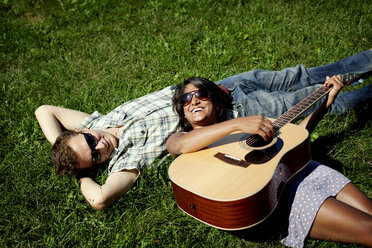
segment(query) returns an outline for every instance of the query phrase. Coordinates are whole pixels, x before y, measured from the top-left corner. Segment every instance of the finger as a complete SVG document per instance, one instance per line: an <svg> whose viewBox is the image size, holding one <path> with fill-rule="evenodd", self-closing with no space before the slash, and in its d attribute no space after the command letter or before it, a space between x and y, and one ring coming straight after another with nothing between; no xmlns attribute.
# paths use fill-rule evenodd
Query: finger
<svg viewBox="0 0 372 248"><path fill-rule="evenodd" d="M263 126L262 124L261 130L265 132L266 135L271 136L272 136L273 132L272 126L269 124L264 124Z"/></svg>
<svg viewBox="0 0 372 248"><path fill-rule="evenodd" d="M331 84L334 88L339 90L340 89L344 86L340 77L339 76L336 76L332 77L332 79Z"/></svg>
<svg viewBox="0 0 372 248"><path fill-rule="evenodd" d="M268 141L270 137L268 135L263 129L259 129L258 134L266 141Z"/></svg>
<svg viewBox="0 0 372 248"><path fill-rule="evenodd" d="M343 81L342 80L342 76L341 75L337 75L336 77L336 81L338 82L341 87L345 86L344 85Z"/></svg>
<svg viewBox="0 0 372 248"><path fill-rule="evenodd" d="M265 122L264 124L267 129L270 133L269 134L271 137L274 133L274 128L271 121L269 119L265 118Z"/></svg>
<svg viewBox="0 0 372 248"><path fill-rule="evenodd" d="M273 135L273 131L270 127L263 125L260 129L260 130L263 135L264 136L260 135L266 140L269 140Z"/></svg>
<svg viewBox="0 0 372 248"><path fill-rule="evenodd" d="M335 76L330 77L332 78L327 77L327 81L323 84L328 87L334 86L339 84L339 83L336 79L337 77Z"/></svg>
<svg viewBox="0 0 372 248"><path fill-rule="evenodd" d="M268 119L266 118L263 120L267 123L272 124L272 122Z"/></svg>

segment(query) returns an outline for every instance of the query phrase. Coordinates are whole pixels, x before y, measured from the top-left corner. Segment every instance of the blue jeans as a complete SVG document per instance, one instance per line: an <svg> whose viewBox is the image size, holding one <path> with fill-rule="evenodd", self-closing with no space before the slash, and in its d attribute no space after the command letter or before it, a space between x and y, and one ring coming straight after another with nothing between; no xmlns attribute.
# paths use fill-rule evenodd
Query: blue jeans
<svg viewBox="0 0 372 248"><path fill-rule="evenodd" d="M362 74L372 71L372 50L369 50L353 55L331 64L312 68L306 68L302 65L299 65L279 71L254 70L228 77L215 83L221 84L230 90L233 101L234 109L239 112L239 116L260 115L276 118L285 112L314 91L322 86L325 81L327 76L350 73ZM357 90L341 93L337 97L331 107L330 112L334 114L341 114L351 109L366 108L371 104L372 94L372 84ZM323 102L318 100L305 114L309 114Z"/></svg>

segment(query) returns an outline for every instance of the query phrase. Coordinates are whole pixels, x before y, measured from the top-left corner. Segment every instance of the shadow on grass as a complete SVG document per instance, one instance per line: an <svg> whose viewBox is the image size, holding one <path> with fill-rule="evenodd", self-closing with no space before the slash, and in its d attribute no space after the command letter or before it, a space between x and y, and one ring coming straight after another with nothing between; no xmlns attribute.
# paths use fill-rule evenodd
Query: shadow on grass
<svg viewBox="0 0 372 248"><path fill-rule="evenodd" d="M325 136L320 137L310 144L312 159L330 167L342 173L344 165L340 162L327 155L327 152L330 148L335 146L343 141L348 139L351 132L365 128L367 126L368 122L372 120L371 115L365 113L369 113L372 109L368 107L368 110L361 113L356 113L357 121L352 124L345 130L341 132Z"/></svg>

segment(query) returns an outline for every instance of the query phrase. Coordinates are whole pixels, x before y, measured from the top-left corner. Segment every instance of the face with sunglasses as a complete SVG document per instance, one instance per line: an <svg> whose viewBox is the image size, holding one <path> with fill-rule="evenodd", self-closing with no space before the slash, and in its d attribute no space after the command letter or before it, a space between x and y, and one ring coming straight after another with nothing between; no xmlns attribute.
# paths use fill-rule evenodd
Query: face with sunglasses
<svg viewBox="0 0 372 248"><path fill-rule="evenodd" d="M91 151L91 156L93 165L97 165L100 163L101 157L99 151L94 148L97 146L97 142L95 137L92 134L88 133L82 133Z"/></svg>
<svg viewBox="0 0 372 248"><path fill-rule="evenodd" d="M90 167L96 165L105 161L109 158L111 154L117 145L118 141L115 136L110 133L103 130L91 130L86 129L82 130L79 130L81 134L71 137L69 144L70 147L77 153L78 157L79 168L82 169Z"/></svg>
<svg viewBox="0 0 372 248"><path fill-rule="evenodd" d="M185 117L194 129L203 126L209 125L216 122L216 113L208 93L204 90L198 88L192 84L188 84L185 88L184 93L180 98L180 102L183 106L184 113Z"/></svg>

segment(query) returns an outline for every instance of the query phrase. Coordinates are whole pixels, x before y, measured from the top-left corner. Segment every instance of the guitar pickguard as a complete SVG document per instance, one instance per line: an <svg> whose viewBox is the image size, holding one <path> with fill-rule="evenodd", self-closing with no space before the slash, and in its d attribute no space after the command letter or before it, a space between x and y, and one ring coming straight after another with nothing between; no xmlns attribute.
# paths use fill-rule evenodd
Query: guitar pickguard
<svg viewBox="0 0 372 248"><path fill-rule="evenodd" d="M265 163L269 161L278 154L282 148L284 143L282 139L278 138L275 139L276 142L267 147L259 149L255 149L247 153L245 157L245 161L252 164L261 164Z"/></svg>

